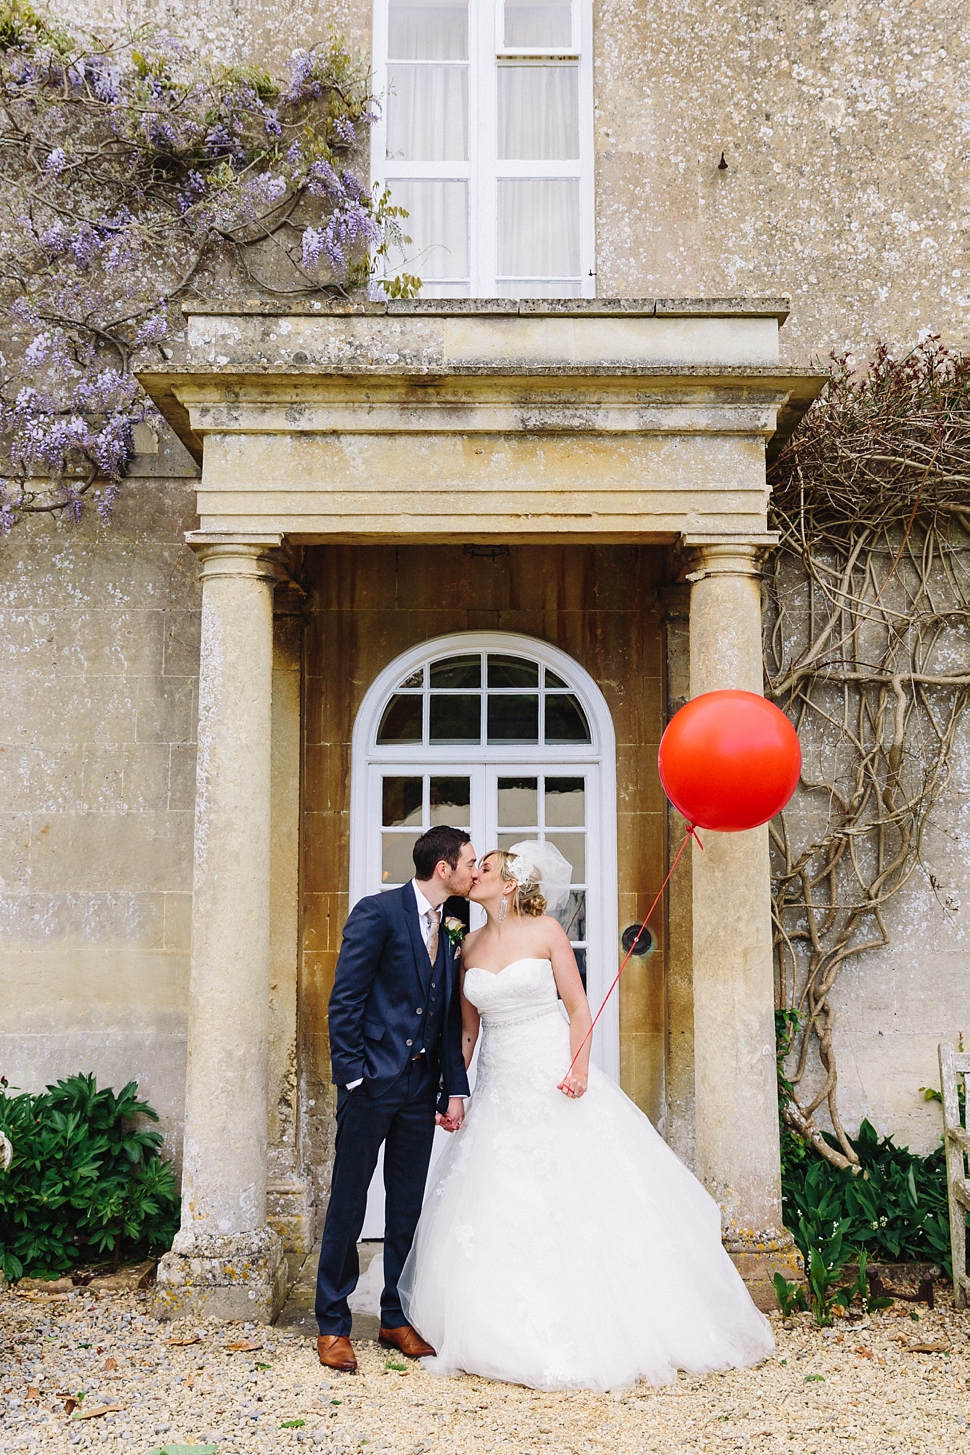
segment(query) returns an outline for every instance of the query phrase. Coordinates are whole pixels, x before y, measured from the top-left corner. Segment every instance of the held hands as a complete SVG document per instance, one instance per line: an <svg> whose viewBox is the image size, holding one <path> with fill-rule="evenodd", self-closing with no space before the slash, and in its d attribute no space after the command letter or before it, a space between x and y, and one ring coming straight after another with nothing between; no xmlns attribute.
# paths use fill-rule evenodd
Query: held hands
<svg viewBox="0 0 970 1455"><path fill-rule="evenodd" d="M577 1099L586 1093L588 1082L588 1077L577 1070L572 1070L557 1087L567 1098Z"/></svg>
<svg viewBox="0 0 970 1455"><path fill-rule="evenodd" d="M448 1132L455 1132L459 1130L463 1122L465 1114L465 1105L462 1097L450 1097L446 1114L437 1113L435 1117L435 1124Z"/></svg>

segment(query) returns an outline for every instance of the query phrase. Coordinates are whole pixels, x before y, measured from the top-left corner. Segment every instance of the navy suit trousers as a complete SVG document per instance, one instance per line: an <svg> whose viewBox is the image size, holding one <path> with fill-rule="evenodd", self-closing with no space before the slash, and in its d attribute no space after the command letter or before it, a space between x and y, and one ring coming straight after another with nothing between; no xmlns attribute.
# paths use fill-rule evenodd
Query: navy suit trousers
<svg viewBox="0 0 970 1455"><path fill-rule="evenodd" d="M352 1318L347 1301L359 1278L357 1244L364 1221L368 1189L375 1169L381 1145L385 1143L384 1172L385 1193L384 1286L381 1301L381 1324L387 1328L401 1327L406 1321L399 1299L397 1284L412 1243L422 1204L434 1134L438 1076L431 1073L425 1056L409 1063L391 1087L378 1097L368 1095L366 1082L352 1091L338 1089L336 1147L330 1199L325 1224L318 1271L315 1311L321 1335L350 1335Z"/></svg>

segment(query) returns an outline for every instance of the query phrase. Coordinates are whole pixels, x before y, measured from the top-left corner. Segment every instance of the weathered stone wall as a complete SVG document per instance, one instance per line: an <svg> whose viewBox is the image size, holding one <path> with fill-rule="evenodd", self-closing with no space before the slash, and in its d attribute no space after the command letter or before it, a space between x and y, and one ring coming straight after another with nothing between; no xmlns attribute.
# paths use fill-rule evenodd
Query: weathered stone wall
<svg viewBox="0 0 970 1455"><path fill-rule="evenodd" d="M192 875L198 627L196 564L182 533L195 524L193 481L143 477L129 481L111 525L103 526L92 511L79 528L43 516L16 530L0 548L0 1069L13 1086L36 1091L51 1079L89 1070L116 1087L134 1077L161 1115L164 1132L177 1146L182 1114Z"/></svg>
<svg viewBox="0 0 970 1455"><path fill-rule="evenodd" d="M919 0L885 0L873 6L854 0L732 0L717 6L682 0L595 0L594 20L597 186L597 291L600 296L654 297L792 294L793 316L782 337L785 362L825 358L830 350L868 351L878 338L903 348L927 330L954 344L970 344L970 217L970 32L961 0L927 6ZM371 22L371 0L298 0L290 5L261 0L73 0L74 23L106 24L152 19L222 58L260 57L278 68L294 47L324 39L331 25L367 54Z"/></svg>

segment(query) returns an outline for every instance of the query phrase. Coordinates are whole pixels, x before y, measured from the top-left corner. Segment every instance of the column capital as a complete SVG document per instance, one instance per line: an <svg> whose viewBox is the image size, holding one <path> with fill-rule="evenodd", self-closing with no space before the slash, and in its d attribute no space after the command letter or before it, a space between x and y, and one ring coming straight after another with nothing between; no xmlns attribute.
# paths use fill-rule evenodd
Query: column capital
<svg viewBox="0 0 970 1455"><path fill-rule="evenodd" d="M280 550L284 538L282 534L260 533L217 532L196 530L185 533L186 542L199 559L200 577L203 581L216 577L239 576L268 581L275 585L278 579L273 569L274 553Z"/></svg>
<svg viewBox="0 0 970 1455"><path fill-rule="evenodd" d="M777 546L780 536L780 532L767 531L737 535L694 533L684 533L680 540L681 549L695 568L685 575L685 580L692 583L710 576L730 575L756 577L760 575L762 561L767 552Z"/></svg>

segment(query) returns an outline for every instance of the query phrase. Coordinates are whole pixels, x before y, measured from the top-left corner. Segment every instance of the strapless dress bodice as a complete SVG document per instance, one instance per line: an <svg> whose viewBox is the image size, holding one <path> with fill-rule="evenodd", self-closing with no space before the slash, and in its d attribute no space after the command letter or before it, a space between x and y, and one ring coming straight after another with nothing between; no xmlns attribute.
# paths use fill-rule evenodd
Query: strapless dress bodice
<svg viewBox="0 0 970 1455"><path fill-rule="evenodd" d="M496 1027L557 1010L559 1002L551 963L548 959L525 958L512 962L499 972L489 972L471 965L464 973L464 995L479 1010L484 1027Z"/></svg>

